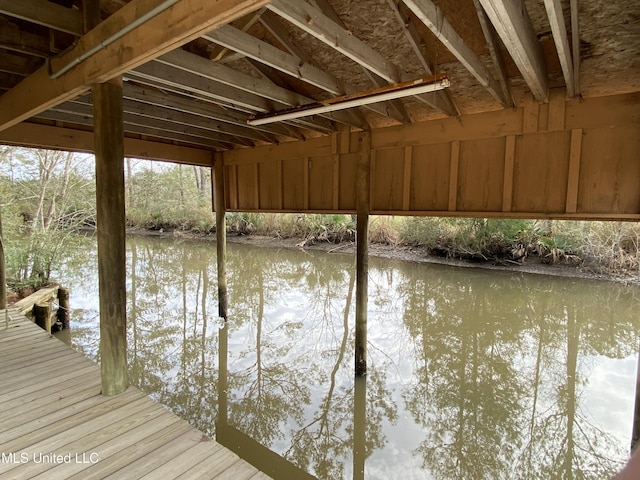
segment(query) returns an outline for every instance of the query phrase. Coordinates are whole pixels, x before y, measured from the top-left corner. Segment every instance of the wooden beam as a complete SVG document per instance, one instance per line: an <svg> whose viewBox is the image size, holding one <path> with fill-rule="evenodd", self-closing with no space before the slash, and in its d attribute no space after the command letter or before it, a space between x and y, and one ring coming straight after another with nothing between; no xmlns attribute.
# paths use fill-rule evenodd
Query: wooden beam
<svg viewBox="0 0 640 480"><path fill-rule="evenodd" d="M93 153L94 149L93 133L89 131L23 122L6 130L0 132L0 143L28 147ZM211 151L175 145L170 144L130 138L124 139L125 156L153 160L174 162L192 165L211 166Z"/></svg>
<svg viewBox="0 0 640 480"><path fill-rule="evenodd" d="M93 86L95 129L96 195L100 320L100 349L102 394L107 396L122 393L128 387L126 325L126 261L125 238L124 175L124 136L122 114L122 83L121 78Z"/></svg>
<svg viewBox="0 0 640 480"><path fill-rule="evenodd" d="M51 2L44 2L40 0L0 0L0 13L50 28L56 30L80 36L84 33L84 24L82 14L80 10L64 7Z"/></svg>
<svg viewBox="0 0 640 480"><path fill-rule="evenodd" d="M168 92L161 92L155 89L142 87L125 82L123 94L124 98L156 106L160 106L174 110L200 116L210 120L223 122L226 124L234 125L243 127L246 126L246 115L227 109L225 109L214 103L196 99L196 98L173 94ZM294 138L302 139L302 135L294 131L289 130L279 125L275 124L270 126L261 126L252 128L255 132L266 132L269 138L272 135L282 135Z"/></svg>
<svg viewBox="0 0 640 480"><path fill-rule="evenodd" d="M580 49L579 26L579 15L578 4L579 0L570 0L571 18L571 26L573 65L574 77L574 95L581 96L580 83Z"/></svg>
<svg viewBox="0 0 640 480"><path fill-rule="evenodd" d="M324 37L323 28L318 31L319 39L331 47L348 56L345 52L351 50L352 59L359 63L365 74L376 87L382 87L395 82L384 75L380 75L376 70L371 68L372 62L381 65L386 65L388 71L394 78L398 76L403 81L408 79L402 77L398 68L387 61L379 54L358 39L354 37L331 6L326 0L318 0L314 2L318 7L317 9L307 4L301 5L312 10L314 15L313 21L321 21L331 35L331 32L337 32L342 40L346 43L344 49L340 49L337 41ZM383 104L384 114L402 123L411 123L409 116L400 100L392 100ZM358 55L364 55L364 57L358 57ZM361 58L359 62L356 58Z"/></svg>
<svg viewBox="0 0 640 480"><path fill-rule="evenodd" d="M553 36L564 77L568 96L575 97L575 87L573 65L562 7L560 0L544 0L546 10Z"/></svg>
<svg viewBox="0 0 640 480"><path fill-rule="evenodd" d="M450 164L449 186L448 205L448 211L457 211L457 201L459 178L459 167L460 145L460 141L451 141Z"/></svg>
<svg viewBox="0 0 640 480"><path fill-rule="evenodd" d="M138 79L155 81L164 86L174 87L181 92L193 92L214 100L231 109L243 111L249 113L274 111L277 105L284 105L281 101L276 102L259 95L228 85L181 68L154 61L138 67L133 71L128 73L129 77ZM322 132L331 132L335 130L332 124L323 118L315 117L291 121L294 125ZM293 101L290 99L286 100L285 96L280 96L280 100ZM208 63L208 60L198 57Z"/></svg>
<svg viewBox="0 0 640 480"><path fill-rule="evenodd" d="M283 24L279 17L272 12L267 10L260 16L260 21L263 25L276 39L281 45L293 55L298 58L303 62L310 64L315 64L311 55L304 51L292 37Z"/></svg>
<svg viewBox="0 0 640 480"><path fill-rule="evenodd" d="M412 168L413 150L411 146L405 146L404 149L403 184L403 199L402 206L403 210L409 210L411 205L411 188Z"/></svg>
<svg viewBox="0 0 640 480"><path fill-rule="evenodd" d="M289 75L304 81L334 95L342 95L346 92L344 83L326 71L308 63L302 62L296 57L229 25L225 25L204 34L203 38L210 41L228 48Z"/></svg>
<svg viewBox="0 0 640 480"><path fill-rule="evenodd" d="M264 9L260 9L255 11L248 15L233 22L228 25L245 32L254 24L258 21L260 17L265 10ZM224 47L218 46L213 48L209 54L209 59L217 62L222 60L228 53L228 49Z"/></svg>
<svg viewBox="0 0 640 480"><path fill-rule="evenodd" d="M481 60L466 44L443 15L442 11L430 0L403 0L407 6L421 22L423 22L434 34L452 53L478 81L481 85L485 87L489 92L498 102L504 106L509 106L507 101L504 97L502 90L488 69Z"/></svg>
<svg viewBox="0 0 640 480"><path fill-rule="evenodd" d="M252 59L319 88L325 91L337 96L358 91L356 87L346 84L329 73L309 63L301 62L298 58L279 49L269 44L230 26L226 25L205 34L203 38L240 53ZM379 105L369 105L370 110L382 115L387 115L386 110ZM364 120L360 124L361 128L364 124ZM309 98L309 102L315 101Z"/></svg>
<svg viewBox="0 0 640 480"><path fill-rule="evenodd" d="M500 51L499 40L496 32L480 3L479 0L472 0L476 9L477 14L487 45L498 80L502 89L505 100L509 106L514 107L515 105L513 98L511 86L506 71L504 59Z"/></svg>
<svg viewBox="0 0 640 480"><path fill-rule="evenodd" d="M174 121L159 120L133 113L125 112L123 117L126 133L134 133L181 141L185 143L193 143L197 145L219 148L229 148L232 143L248 146L255 146L251 141L240 141L233 136L217 134L205 129L182 124ZM35 117L56 120L85 125L93 125L91 105L68 102L41 113Z"/></svg>
<svg viewBox="0 0 640 480"><path fill-rule="evenodd" d="M548 102L548 83L546 67L541 48L532 25L524 3L511 0L479 0L497 32L520 71L525 81L538 101L543 102Z"/></svg>
<svg viewBox="0 0 640 480"><path fill-rule="evenodd" d="M325 15L319 10L304 2L292 0L274 0L266 7L324 43L340 52L354 61L388 81L392 83L397 83L401 81L400 73L397 67L392 64L362 41L353 36L346 30Z"/></svg>
<svg viewBox="0 0 640 480"><path fill-rule="evenodd" d="M0 51L0 72L5 72L10 74L14 74L22 76L27 76L34 70L35 64L34 59L7 51Z"/></svg>
<svg viewBox="0 0 640 480"><path fill-rule="evenodd" d="M400 0L387 0L390 6L394 12L406 38L427 75L434 75L435 72L432 66L431 62L423 52L424 43L409 11L404 3ZM442 111L448 115L458 116L460 113L449 91L447 90L438 92L434 95L420 95L415 97L433 107Z"/></svg>
<svg viewBox="0 0 640 480"><path fill-rule="evenodd" d="M513 189L514 171L516 148L516 137L513 135L508 135L505 139L504 173L503 174L503 188L502 211L505 212L510 212L512 209Z"/></svg>
<svg viewBox="0 0 640 480"><path fill-rule="evenodd" d="M3 28L0 28L0 48L41 58L47 58L51 56L51 51L49 41L43 37L27 32L22 31L16 28Z"/></svg>
<svg viewBox="0 0 640 480"><path fill-rule="evenodd" d="M573 129L571 132L571 139L569 157L569 164L567 186L566 209L566 213L571 214L577 212L578 198L578 191L580 176L580 167L582 152L582 141L583 129Z"/></svg>
<svg viewBox="0 0 640 480"><path fill-rule="evenodd" d="M122 74L195 38L217 26L231 21L264 5L269 0L222 0L214 2L207 0L182 0L96 53L81 64L54 80L50 78L46 67L42 67L11 90L0 97L0 131L18 123L53 106L87 91L92 83L98 83ZM76 46L66 53L51 61L51 71L56 72L113 35L140 16L140 12L146 12L161 4L161 0L132 0L92 30L80 38Z"/></svg>

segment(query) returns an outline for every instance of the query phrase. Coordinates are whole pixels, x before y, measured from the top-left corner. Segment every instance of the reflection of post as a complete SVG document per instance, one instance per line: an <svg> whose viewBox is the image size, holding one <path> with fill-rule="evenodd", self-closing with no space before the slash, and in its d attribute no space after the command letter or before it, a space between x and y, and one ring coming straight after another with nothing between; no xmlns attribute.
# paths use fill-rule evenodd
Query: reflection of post
<svg viewBox="0 0 640 480"><path fill-rule="evenodd" d="M633 429L632 433L631 446L631 451L634 451L640 439L640 352L639 350L637 363L636 386L635 405L634 410Z"/></svg>
<svg viewBox="0 0 640 480"><path fill-rule="evenodd" d="M359 378L355 377L354 404L354 424L353 477L354 480L363 480L365 477L364 473L366 453L366 377Z"/></svg>
<svg viewBox="0 0 640 480"><path fill-rule="evenodd" d="M219 368L218 391L218 424L226 425L228 422L228 324L219 330Z"/></svg>
<svg viewBox="0 0 640 480"><path fill-rule="evenodd" d="M355 339L355 376L365 375L367 371L366 360L367 332L368 277L368 233L370 190L370 138L368 134L363 134L359 139L361 152L358 159L356 192L357 216L356 289L356 316Z"/></svg>
<svg viewBox="0 0 640 480"><path fill-rule="evenodd" d="M213 188L214 192L214 207L216 214L216 230L217 264L218 297L219 305L219 316L227 320L227 304L228 300L227 293L226 266L226 235L225 202L223 164L223 158L222 154L215 154L213 174L214 182Z"/></svg>
<svg viewBox="0 0 640 480"><path fill-rule="evenodd" d="M122 79L119 77L107 82L93 86L93 107L96 171L96 194L100 320L100 347L102 382L102 394L113 395L123 392L127 387L128 383L127 371L126 320L125 216L124 207L124 158L122 84Z"/></svg>

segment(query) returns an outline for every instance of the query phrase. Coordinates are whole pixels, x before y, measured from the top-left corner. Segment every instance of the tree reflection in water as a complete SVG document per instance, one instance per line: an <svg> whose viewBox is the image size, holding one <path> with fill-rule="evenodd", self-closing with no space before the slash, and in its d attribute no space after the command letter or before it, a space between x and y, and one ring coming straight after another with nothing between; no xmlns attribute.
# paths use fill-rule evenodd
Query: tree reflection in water
<svg viewBox="0 0 640 480"><path fill-rule="evenodd" d="M350 478L510 478L533 479L608 478L624 460L628 441L588 410L593 394L592 373L602 366L602 360L637 363L638 291L611 284L414 264L375 259L370 262L369 375L356 389L353 374L354 270L352 257L229 245L228 268L229 289L228 356L218 359L215 245L131 237L127 242L129 358L132 382L209 435L215 436L215 418L233 432L273 451L269 462L287 462L321 479ZM74 312L73 343L91 357L99 358L95 267L85 261L93 255L89 250L81 263L70 260L60 279L72 289ZM631 405L636 379L625 378L626 383L608 393L607 403ZM218 392L219 362L227 367Z"/></svg>

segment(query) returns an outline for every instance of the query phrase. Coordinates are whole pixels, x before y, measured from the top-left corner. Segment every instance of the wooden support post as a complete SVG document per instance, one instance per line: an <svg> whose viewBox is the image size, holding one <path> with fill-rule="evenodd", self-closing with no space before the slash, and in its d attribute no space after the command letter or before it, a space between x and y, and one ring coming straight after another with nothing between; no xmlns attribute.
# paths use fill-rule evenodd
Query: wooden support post
<svg viewBox="0 0 640 480"><path fill-rule="evenodd" d="M50 302L40 302L33 305L33 311L35 319L35 323L40 327L49 333L51 333L51 322L50 317L51 313Z"/></svg>
<svg viewBox="0 0 640 480"><path fill-rule="evenodd" d="M355 376L365 376L367 371L366 358L367 336L368 277L368 232L370 201L370 134L363 133L360 137L360 156L358 162L358 168L356 188L357 218L356 269L356 310L355 343Z"/></svg>
<svg viewBox="0 0 640 480"><path fill-rule="evenodd" d="M1 212L0 215L0 309L6 309L7 307L6 273L5 258L4 243L4 239L2 227L2 223Z"/></svg>
<svg viewBox="0 0 640 480"><path fill-rule="evenodd" d="M59 287L58 292L58 301L59 307L57 313L57 319L62 325L62 329L69 329L70 313L70 290L67 288Z"/></svg>
<svg viewBox="0 0 640 480"><path fill-rule="evenodd" d="M228 302L226 271L226 231L224 177L223 154L215 154L214 162L213 177L214 207L216 215L216 236L217 258L217 276L218 288L219 316L227 320Z"/></svg>
<svg viewBox="0 0 640 480"><path fill-rule="evenodd" d="M124 391L128 387L126 328L126 268L125 243L124 176L124 147L123 124L122 79L118 78L102 84L93 85L93 109L96 170L97 222L100 322L100 346L102 391L102 395L115 395Z"/></svg>

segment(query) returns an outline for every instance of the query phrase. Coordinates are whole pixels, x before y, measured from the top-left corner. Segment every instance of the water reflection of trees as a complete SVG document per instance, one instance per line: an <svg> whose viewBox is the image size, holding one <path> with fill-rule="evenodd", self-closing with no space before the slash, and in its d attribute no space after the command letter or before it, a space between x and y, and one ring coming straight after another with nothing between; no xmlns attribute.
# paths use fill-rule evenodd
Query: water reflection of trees
<svg viewBox="0 0 640 480"><path fill-rule="evenodd" d="M365 457L386 449L399 411L406 411L420 431L411 455L435 478L607 478L616 468L624 447L598 428L584 410L582 394L588 386L593 357L626 358L636 353L638 324L633 291L608 285L506 274L489 274L475 270L461 271L404 263L373 261L370 286L370 358L372 365L367 381ZM353 260L350 256L314 255L303 252L268 250L232 245L228 255L229 293L228 423L321 479L350 477L354 444L353 313ZM128 238L128 294L130 366L132 382L207 433L213 434L218 407L215 244ZM97 359L97 312L87 308L87 322L74 328L75 342ZM72 287L79 290L91 275L82 264ZM87 295L95 295L96 287L89 282Z"/></svg>
<svg viewBox="0 0 640 480"><path fill-rule="evenodd" d="M398 289L404 297L404 322L412 334L416 354L415 383L403 393L407 408L425 429L425 439L415 451L436 478L606 478L618 469L618 459L623 457L615 440L595 426L582 411L579 394L587 382L589 366L583 358L597 354L620 358L634 354L636 347L637 320L630 309L615 318L609 313L610 291L604 294L593 284L593 295L585 295L583 283L578 289L565 280L545 279L546 285L514 275L488 277L472 271L468 276L450 275L444 270L433 276L424 276L417 281L408 276Z"/></svg>

